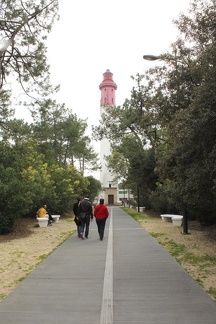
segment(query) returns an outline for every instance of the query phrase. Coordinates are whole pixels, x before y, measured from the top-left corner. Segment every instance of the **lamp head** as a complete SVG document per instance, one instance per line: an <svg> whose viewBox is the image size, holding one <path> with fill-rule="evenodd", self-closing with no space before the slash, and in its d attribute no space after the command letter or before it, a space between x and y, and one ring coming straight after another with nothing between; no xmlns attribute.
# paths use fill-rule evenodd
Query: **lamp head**
<svg viewBox="0 0 216 324"><path fill-rule="evenodd" d="M154 61L160 59L160 56L150 55L145 55L144 54L143 59L151 61Z"/></svg>

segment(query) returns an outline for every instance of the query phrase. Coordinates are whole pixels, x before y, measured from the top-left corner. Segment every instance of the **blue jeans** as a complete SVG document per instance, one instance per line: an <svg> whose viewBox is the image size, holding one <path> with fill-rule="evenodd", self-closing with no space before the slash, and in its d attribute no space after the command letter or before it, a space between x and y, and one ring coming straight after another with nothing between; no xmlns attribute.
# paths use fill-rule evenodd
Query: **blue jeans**
<svg viewBox="0 0 216 324"><path fill-rule="evenodd" d="M81 221L79 228L79 233L85 235L83 236L88 237L89 233L90 217L90 215L87 215L84 217L83 218L81 214L80 217L80 223Z"/></svg>

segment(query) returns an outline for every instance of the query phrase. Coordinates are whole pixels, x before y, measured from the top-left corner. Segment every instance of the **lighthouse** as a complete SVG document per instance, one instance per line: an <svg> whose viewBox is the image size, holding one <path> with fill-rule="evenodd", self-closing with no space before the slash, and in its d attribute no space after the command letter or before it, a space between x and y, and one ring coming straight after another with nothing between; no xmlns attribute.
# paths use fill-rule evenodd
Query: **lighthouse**
<svg viewBox="0 0 216 324"><path fill-rule="evenodd" d="M117 185L114 181L114 177L111 173L107 166L107 163L105 158L111 154L110 143L107 138L103 138L100 143L100 157L101 167L100 176L100 180L103 190L100 195L105 200L105 204L112 205L117 202ZM117 86L113 79L113 75L108 68L103 75L103 81L100 83L99 88L101 92L100 107L100 114L106 111L106 107L115 106L116 102L115 93Z"/></svg>

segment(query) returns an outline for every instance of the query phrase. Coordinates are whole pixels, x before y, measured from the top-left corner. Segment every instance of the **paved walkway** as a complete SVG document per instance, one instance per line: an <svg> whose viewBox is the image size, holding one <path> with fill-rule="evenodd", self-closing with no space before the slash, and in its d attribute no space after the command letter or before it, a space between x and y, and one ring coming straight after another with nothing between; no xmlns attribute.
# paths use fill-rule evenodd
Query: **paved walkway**
<svg viewBox="0 0 216 324"><path fill-rule="evenodd" d="M75 234L60 246L44 261L0 303L0 324L106 324L138 324L142 323L149 324L216 324L216 304L204 291L165 250L161 245L144 230L129 216L118 207L111 207L110 216L106 226L105 237L103 241L99 240L95 222L91 223L89 240L80 241Z"/></svg>

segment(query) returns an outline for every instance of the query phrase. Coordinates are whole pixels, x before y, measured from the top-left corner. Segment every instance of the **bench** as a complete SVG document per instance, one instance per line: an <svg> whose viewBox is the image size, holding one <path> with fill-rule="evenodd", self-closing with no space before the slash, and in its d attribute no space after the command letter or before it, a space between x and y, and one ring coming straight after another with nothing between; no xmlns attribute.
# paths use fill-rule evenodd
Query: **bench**
<svg viewBox="0 0 216 324"><path fill-rule="evenodd" d="M51 215L51 216L57 224L59 221L60 215ZM47 215L45 217L49 219L49 214L45 214Z"/></svg>
<svg viewBox="0 0 216 324"><path fill-rule="evenodd" d="M172 222L173 224L173 225L177 226L181 226L182 224L183 217L182 215L168 214L162 214L160 215L163 221L168 222Z"/></svg>
<svg viewBox="0 0 216 324"><path fill-rule="evenodd" d="M48 225L49 215L47 214L46 213L45 217L41 218L42 217L36 217L39 225L39 227L47 227ZM59 221L60 215L52 215L52 217L57 224Z"/></svg>
<svg viewBox="0 0 216 324"><path fill-rule="evenodd" d="M48 218L46 217L40 218L42 217L37 217L37 222L38 220L39 227L47 227L48 223Z"/></svg>
<svg viewBox="0 0 216 324"><path fill-rule="evenodd" d="M59 221L60 215L52 215L52 217L55 221L57 224Z"/></svg>
<svg viewBox="0 0 216 324"><path fill-rule="evenodd" d="M183 216L181 215L176 215L172 217L172 222L174 226L181 226L182 224Z"/></svg>
<svg viewBox="0 0 216 324"><path fill-rule="evenodd" d="M163 221L168 222L172 222L172 217L175 215L169 214L162 214L160 215Z"/></svg>
<svg viewBox="0 0 216 324"><path fill-rule="evenodd" d="M145 209L145 207L139 207L140 212L143 212ZM138 207L136 207L137 212L138 211Z"/></svg>

